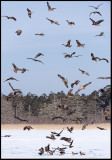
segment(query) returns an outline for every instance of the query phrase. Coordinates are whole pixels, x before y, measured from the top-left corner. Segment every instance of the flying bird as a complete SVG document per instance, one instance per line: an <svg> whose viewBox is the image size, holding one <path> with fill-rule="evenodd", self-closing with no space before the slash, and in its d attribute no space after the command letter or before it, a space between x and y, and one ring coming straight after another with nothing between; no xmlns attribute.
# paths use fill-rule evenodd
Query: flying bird
<svg viewBox="0 0 112 160"><path fill-rule="evenodd" d="M64 53L65 54L64 58L72 58L72 57L75 53L74 51L72 54L68 54Z"/></svg>
<svg viewBox="0 0 112 160"><path fill-rule="evenodd" d="M78 80L75 81L75 82L71 84L71 88L75 87L74 86L74 85L78 85L80 81Z"/></svg>
<svg viewBox="0 0 112 160"><path fill-rule="evenodd" d="M61 78L67 88L68 88L68 80L63 77L62 76L58 74L58 77Z"/></svg>
<svg viewBox="0 0 112 160"><path fill-rule="evenodd" d="M98 57L94 57L94 54L92 52L91 55L92 60L97 62L97 59L100 59Z"/></svg>
<svg viewBox="0 0 112 160"><path fill-rule="evenodd" d="M71 47L73 45L70 45L71 41L72 40L68 40L67 44L65 45L66 44L61 44L64 45L66 47ZM75 53L74 52L74 54L75 54Z"/></svg>
<svg viewBox="0 0 112 160"><path fill-rule="evenodd" d="M50 150L50 144L49 144L45 147L45 151L48 153Z"/></svg>
<svg viewBox="0 0 112 160"><path fill-rule="evenodd" d="M70 148L74 147L72 146L73 142L73 140L72 140L69 145L62 145L64 146L68 146Z"/></svg>
<svg viewBox="0 0 112 160"><path fill-rule="evenodd" d="M14 17L3 16L1 17L6 17L8 19L14 19L12 20L16 21L16 18Z"/></svg>
<svg viewBox="0 0 112 160"><path fill-rule="evenodd" d="M18 80L12 77L9 78L4 81L5 82L9 80L14 80L18 81Z"/></svg>
<svg viewBox="0 0 112 160"><path fill-rule="evenodd" d="M28 129L29 132L30 129L34 129L30 126L26 126L22 129L24 130Z"/></svg>
<svg viewBox="0 0 112 160"><path fill-rule="evenodd" d="M28 15L31 19L31 14L34 12L31 12L27 7Z"/></svg>
<svg viewBox="0 0 112 160"><path fill-rule="evenodd" d="M14 89L9 81L9 85L13 91L16 91L21 89Z"/></svg>
<svg viewBox="0 0 112 160"><path fill-rule="evenodd" d="M111 77L99 77L96 79L111 79Z"/></svg>
<svg viewBox="0 0 112 160"><path fill-rule="evenodd" d="M77 47L84 47L85 45L86 44L82 44L77 40L76 39Z"/></svg>
<svg viewBox="0 0 112 160"><path fill-rule="evenodd" d="M30 59L37 62L37 61L43 64L43 62L39 60L32 58L28 58L26 59Z"/></svg>
<svg viewBox="0 0 112 160"><path fill-rule="evenodd" d="M64 140L69 143L71 143L71 138L63 137L61 137L60 140Z"/></svg>
<svg viewBox="0 0 112 160"><path fill-rule="evenodd" d="M81 155L86 155L80 151L80 155L83 156Z"/></svg>
<svg viewBox="0 0 112 160"><path fill-rule="evenodd" d="M59 25L61 25L56 21L54 21L50 19L46 18L47 20L51 22L52 25L53 23Z"/></svg>
<svg viewBox="0 0 112 160"><path fill-rule="evenodd" d="M98 129L103 130L107 130L105 128L97 127Z"/></svg>
<svg viewBox="0 0 112 160"><path fill-rule="evenodd" d="M43 33L39 33L41 34L36 34L34 35L44 36L46 34Z"/></svg>
<svg viewBox="0 0 112 160"><path fill-rule="evenodd" d="M69 22L71 21L66 20L68 23L68 25L72 25L71 26L76 24L73 22Z"/></svg>
<svg viewBox="0 0 112 160"><path fill-rule="evenodd" d="M34 57L36 58L40 56L45 56L43 55L45 54L39 53Z"/></svg>
<svg viewBox="0 0 112 160"><path fill-rule="evenodd" d="M52 120L58 119L62 119L64 123L65 122L66 122L67 119L65 118L63 118L59 116L60 117L53 117Z"/></svg>
<svg viewBox="0 0 112 160"><path fill-rule="evenodd" d="M105 58L99 58L99 61L104 60L108 63L110 62Z"/></svg>
<svg viewBox="0 0 112 160"><path fill-rule="evenodd" d="M51 151L53 150L49 150L50 155L53 155L54 154L56 149L55 150Z"/></svg>
<svg viewBox="0 0 112 160"><path fill-rule="evenodd" d="M18 70L19 72L21 69L17 67L13 62L12 64L14 68L13 72L14 71L16 74Z"/></svg>
<svg viewBox="0 0 112 160"><path fill-rule="evenodd" d="M77 94L80 90L84 89L86 89L84 88L93 82L90 82L84 85L85 86L80 86L80 87L76 92Z"/></svg>
<svg viewBox="0 0 112 160"><path fill-rule="evenodd" d="M89 73L83 70L79 69L82 73L83 74L85 74L89 76Z"/></svg>
<svg viewBox="0 0 112 160"><path fill-rule="evenodd" d="M74 128L74 127L69 128L68 126L67 129L71 134L72 132Z"/></svg>
<svg viewBox="0 0 112 160"><path fill-rule="evenodd" d="M73 89L70 89L65 97L67 98L71 96L72 94Z"/></svg>
<svg viewBox="0 0 112 160"><path fill-rule="evenodd" d="M54 135L52 133L50 137L48 136L45 137L53 140L55 140L56 139Z"/></svg>
<svg viewBox="0 0 112 160"><path fill-rule="evenodd" d="M76 153L72 151L72 155L77 155L79 153Z"/></svg>
<svg viewBox="0 0 112 160"><path fill-rule="evenodd" d="M104 36L104 32L102 32L98 35L95 36Z"/></svg>
<svg viewBox="0 0 112 160"><path fill-rule="evenodd" d="M19 35L22 33L22 30L18 30L14 33L18 33L16 34Z"/></svg>
<svg viewBox="0 0 112 160"><path fill-rule="evenodd" d="M53 11L55 9L57 8L51 8L51 7L47 1L48 12L49 11Z"/></svg>
<svg viewBox="0 0 112 160"><path fill-rule="evenodd" d="M97 14L96 13L100 15L101 16L102 16L100 12L96 11L92 12L91 12L89 16L93 13L93 14Z"/></svg>
<svg viewBox="0 0 112 160"><path fill-rule="evenodd" d="M29 69L24 68L20 70L23 71L20 73L23 73L27 71L29 71Z"/></svg>
<svg viewBox="0 0 112 160"><path fill-rule="evenodd" d="M41 151L37 154L42 155L44 152L44 148L42 146L41 149L38 150Z"/></svg>
<svg viewBox="0 0 112 160"><path fill-rule="evenodd" d="M103 20L94 21L93 19L89 18L92 22L92 25L97 25L97 26L102 22L105 20L101 19Z"/></svg>
<svg viewBox="0 0 112 160"><path fill-rule="evenodd" d="M88 7L92 7L96 9L96 11L99 7L99 6L103 4L103 3L97 6L98 7L92 6L90 6Z"/></svg>
<svg viewBox="0 0 112 160"><path fill-rule="evenodd" d="M85 124L82 126L82 130L85 130L87 125L89 124Z"/></svg>

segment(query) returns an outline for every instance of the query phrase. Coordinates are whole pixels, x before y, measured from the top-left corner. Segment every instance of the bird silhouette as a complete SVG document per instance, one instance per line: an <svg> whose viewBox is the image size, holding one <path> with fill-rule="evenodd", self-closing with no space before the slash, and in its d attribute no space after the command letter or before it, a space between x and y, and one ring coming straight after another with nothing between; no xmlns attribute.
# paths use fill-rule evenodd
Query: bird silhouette
<svg viewBox="0 0 112 160"><path fill-rule="evenodd" d="M56 139L54 135L52 133L50 137L48 136L45 137L53 140L55 140Z"/></svg>
<svg viewBox="0 0 112 160"><path fill-rule="evenodd" d="M44 36L46 34L43 33L39 33L41 34L36 34L34 35Z"/></svg>
<svg viewBox="0 0 112 160"><path fill-rule="evenodd" d="M18 81L18 80L12 77L9 78L4 81L5 82L10 80L14 80Z"/></svg>
<svg viewBox="0 0 112 160"><path fill-rule="evenodd" d="M50 144L49 144L45 147L45 151L48 153L50 150Z"/></svg>
<svg viewBox="0 0 112 160"><path fill-rule="evenodd" d="M32 58L28 58L26 59L30 59L36 62L39 62L43 64L43 62L39 60Z"/></svg>
<svg viewBox="0 0 112 160"><path fill-rule="evenodd" d="M101 130L105 130L107 129L100 127L96 127Z"/></svg>
<svg viewBox="0 0 112 160"><path fill-rule="evenodd" d="M81 80L77 80L71 84L71 88L75 87L74 86L74 85L78 85L80 81Z"/></svg>
<svg viewBox="0 0 112 160"><path fill-rule="evenodd" d="M71 143L71 138L63 137L61 137L60 140L64 140L69 143Z"/></svg>
<svg viewBox="0 0 112 160"><path fill-rule="evenodd" d="M80 154L81 156L84 155L86 154L80 151Z"/></svg>
<svg viewBox="0 0 112 160"><path fill-rule="evenodd" d="M45 56L43 55L45 54L39 53L34 57L36 58L40 56Z"/></svg>
<svg viewBox="0 0 112 160"><path fill-rule="evenodd" d="M72 155L77 155L79 153L76 153L72 151Z"/></svg>
<svg viewBox="0 0 112 160"><path fill-rule="evenodd" d="M70 89L65 97L66 98L70 97L72 94L73 89Z"/></svg>
<svg viewBox="0 0 112 160"><path fill-rule="evenodd" d="M61 78L67 88L68 88L68 80L62 76L58 74L58 77Z"/></svg>
<svg viewBox="0 0 112 160"><path fill-rule="evenodd" d="M94 57L94 54L92 52L91 55L92 60L97 62L97 59L100 59L98 57Z"/></svg>
<svg viewBox="0 0 112 160"><path fill-rule="evenodd" d="M96 79L111 79L111 77L99 77Z"/></svg>
<svg viewBox="0 0 112 160"><path fill-rule="evenodd" d="M77 47L84 47L85 45L86 44L82 44L77 40L76 39Z"/></svg>
<svg viewBox="0 0 112 160"><path fill-rule="evenodd" d="M88 6L91 7L92 7L97 10L99 7L100 6L103 4L103 3L97 6L98 7L92 6Z"/></svg>
<svg viewBox="0 0 112 160"><path fill-rule="evenodd" d="M93 19L89 18L92 22L92 25L97 25L97 26L102 22L105 20L101 19L103 20L94 21Z"/></svg>
<svg viewBox="0 0 112 160"><path fill-rule="evenodd" d="M90 82L84 85L85 86L80 86L80 87L76 92L77 94L80 90L84 89L86 89L84 88L93 82Z"/></svg>
<svg viewBox="0 0 112 160"><path fill-rule="evenodd" d="M101 16L102 16L100 12L96 11L92 12L91 12L89 16L92 14L96 14L96 13L100 15Z"/></svg>
<svg viewBox="0 0 112 160"><path fill-rule="evenodd" d="M19 35L22 33L22 30L18 30L14 33L18 33L16 34Z"/></svg>
<svg viewBox="0 0 112 160"><path fill-rule="evenodd" d="M68 40L67 44L65 45L66 44L61 44L64 45L66 47L71 47L73 45L70 45L71 41L72 40ZM75 54L75 53L74 52L74 54Z"/></svg>
<svg viewBox="0 0 112 160"><path fill-rule="evenodd" d="M68 23L68 25L72 25L71 26L76 24L73 22L69 22L71 21L66 20Z"/></svg>
<svg viewBox="0 0 112 160"><path fill-rule="evenodd" d="M53 23L59 25L61 25L56 21L54 21L50 19L46 18L47 20L51 22L52 25Z"/></svg>
<svg viewBox="0 0 112 160"><path fill-rule="evenodd" d="M65 54L64 58L72 58L75 53L74 51L72 54L68 54L64 53Z"/></svg>
<svg viewBox="0 0 112 160"><path fill-rule="evenodd" d="M83 74L85 74L89 76L89 73L83 70L79 69L82 73Z"/></svg>
<svg viewBox="0 0 112 160"><path fill-rule="evenodd" d="M16 18L14 17L3 16L1 17L6 17L8 19L14 19L12 20L16 21Z"/></svg>
<svg viewBox="0 0 112 160"><path fill-rule="evenodd" d="M102 32L98 35L95 36L104 36L104 32Z"/></svg>
<svg viewBox="0 0 112 160"><path fill-rule="evenodd" d="M28 15L31 19L31 14L34 12L32 12L27 8Z"/></svg>
<svg viewBox="0 0 112 160"><path fill-rule="evenodd" d="M57 117L53 117L52 120L58 119L62 119L64 123L65 122L66 122L67 119L59 116Z"/></svg>
<svg viewBox="0 0 112 160"><path fill-rule="evenodd" d="M42 146L41 149L38 150L41 152L37 153L40 155L44 154L44 148Z"/></svg>
<svg viewBox="0 0 112 160"><path fill-rule="evenodd" d="M51 7L47 1L48 12L49 11L53 11L55 9L57 8L51 8Z"/></svg>
<svg viewBox="0 0 112 160"><path fill-rule="evenodd" d="M67 129L71 134L72 132L74 128L74 127L69 128L68 126Z"/></svg>

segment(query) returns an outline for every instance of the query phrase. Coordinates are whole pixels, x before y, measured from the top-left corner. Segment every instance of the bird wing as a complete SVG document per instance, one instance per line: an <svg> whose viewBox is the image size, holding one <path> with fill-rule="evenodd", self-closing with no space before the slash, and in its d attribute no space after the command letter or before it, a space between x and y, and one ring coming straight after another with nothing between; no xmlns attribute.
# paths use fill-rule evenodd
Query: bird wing
<svg viewBox="0 0 112 160"><path fill-rule="evenodd" d="M104 4L103 3L99 5L98 4L97 9L100 5Z"/></svg>
<svg viewBox="0 0 112 160"><path fill-rule="evenodd" d="M78 45L82 45L81 44L77 39L76 42Z"/></svg>
<svg viewBox="0 0 112 160"><path fill-rule="evenodd" d="M17 67L13 62L12 64L15 70L16 68L17 70Z"/></svg>
<svg viewBox="0 0 112 160"><path fill-rule="evenodd" d="M92 52L91 54L92 60L94 58L94 54Z"/></svg>
<svg viewBox="0 0 112 160"><path fill-rule="evenodd" d="M48 9L52 9L51 8L48 2L47 3Z"/></svg>
<svg viewBox="0 0 112 160"><path fill-rule="evenodd" d="M52 22L53 22L53 20L49 20L51 19L45 18L48 20Z"/></svg>
<svg viewBox="0 0 112 160"><path fill-rule="evenodd" d="M27 11L30 12L32 12L28 9L27 7Z"/></svg>
<svg viewBox="0 0 112 160"><path fill-rule="evenodd" d="M68 83L66 82L64 82L65 85L68 89Z"/></svg>
<svg viewBox="0 0 112 160"><path fill-rule="evenodd" d="M14 17L10 17L10 19L12 19L16 21L16 18Z"/></svg>
<svg viewBox="0 0 112 160"><path fill-rule="evenodd" d="M98 14L102 16L100 12L95 12Z"/></svg>
<svg viewBox="0 0 112 160"><path fill-rule="evenodd" d="M43 55L45 54L39 53L34 57L36 58L40 56L45 56Z"/></svg>
<svg viewBox="0 0 112 160"><path fill-rule="evenodd" d="M103 19L101 20L96 21L96 24L99 24L104 21Z"/></svg>
<svg viewBox="0 0 112 160"><path fill-rule="evenodd" d="M79 92L81 89L79 88L75 93L75 94Z"/></svg>
<svg viewBox="0 0 112 160"><path fill-rule="evenodd" d="M10 82L9 83L10 88L11 87L13 91L15 91Z"/></svg>
<svg viewBox="0 0 112 160"><path fill-rule="evenodd" d="M89 18L94 24L95 21L93 19Z"/></svg>
<svg viewBox="0 0 112 160"><path fill-rule="evenodd" d="M92 83L93 82L90 82L86 84L82 87L85 87Z"/></svg>
<svg viewBox="0 0 112 160"><path fill-rule="evenodd" d="M62 79L63 80L65 80L65 78L58 74L58 77Z"/></svg>
<svg viewBox="0 0 112 160"><path fill-rule="evenodd" d="M105 60L108 64L109 62L107 59L103 58L100 60Z"/></svg>
<svg viewBox="0 0 112 160"><path fill-rule="evenodd" d="M71 55L71 56L77 53L73 52Z"/></svg>
<svg viewBox="0 0 112 160"><path fill-rule="evenodd" d="M88 6L90 7L97 8L93 6L92 6Z"/></svg>
<svg viewBox="0 0 112 160"><path fill-rule="evenodd" d="M92 12L88 15L90 16L93 12Z"/></svg>
<svg viewBox="0 0 112 160"><path fill-rule="evenodd" d="M78 69L82 72L86 72L84 70Z"/></svg>
<svg viewBox="0 0 112 160"><path fill-rule="evenodd" d="M70 45L71 40L68 40L67 45Z"/></svg>
<svg viewBox="0 0 112 160"><path fill-rule="evenodd" d="M66 57L70 58L70 56L71 55L67 54L63 57L68 58Z"/></svg>

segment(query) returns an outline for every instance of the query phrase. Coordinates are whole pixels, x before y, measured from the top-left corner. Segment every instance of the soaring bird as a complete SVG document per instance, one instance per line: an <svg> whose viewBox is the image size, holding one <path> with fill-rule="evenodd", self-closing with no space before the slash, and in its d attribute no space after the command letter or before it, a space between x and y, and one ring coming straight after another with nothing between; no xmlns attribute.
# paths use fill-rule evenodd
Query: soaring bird
<svg viewBox="0 0 112 160"><path fill-rule="evenodd" d="M67 44L65 45L66 44L61 44L64 45L66 47L71 47L73 45L70 45L71 40L68 40Z"/></svg>
<svg viewBox="0 0 112 160"><path fill-rule="evenodd" d="M6 17L8 19L14 19L12 20L16 21L16 18L14 17L3 16L1 17Z"/></svg>
<svg viewBox="0 0 112 160"><path fill-rule="evenodd" d="M77 40L76 39L77 47L84 47L85 45L86 44L82 44Z"/></svg>
<svg viewBox="0 0 112 160"><path fill-rule="evenodd" d="M27 71L29 71L29 69L24 68L20 70L23 71L20 73L23 73Z"/></svg>
<svg viewBox="0 0 112 160"><path fill-rule="evenodd" d="M74 85L78 85L80 81L81 80L77 80L71 84L71 88L75 87L74 86Z"/></svg>
<svg viewBox="0 0 112 160"><path fill-rule="evenodd" d="M13 62L12 64L14 68L13 72L14 71L16 73L18 72L16 71L21 71L21 69L17 67Z"/></svg>
<svg viewBox="0 0 112 160"><path fill-rule="evenodd" d="M96 9L96 11L99 7L99 6L103 4L103 3L97 6L98 7L92 6L90 6L88 7L92 7Z"/></svg>
<svg viewBox="0 0 112 160"><path fill-rule="evenodd" d="M53 155L54 154L56 149L54 150L49 150L50 155Z"/></svg>
<svg viewBox="0 0 112 160"><path fill-rule="evenodd" d="M13 91L16 91L21 89L14 89L9 81L9 85Z"/></svg>
<svg viewBox="0 0 112 160"><path fill-rule="evenodd" d="M39 53L34 57L36 58L40 56L45 56L43 55L45 54Z"/></svg>
<svg viewBox="0 0 112 160"><path fill-rule="evenodd" d="M41 149L38 150L41 151L37 154L42 155L44 152L44 148L42 146Z"/></svg>
<svg viewBox="0 0 112 160"><path fill-rule="evenodd" d="M53 11L55 9L57 8L51 8L51 7L47 1L48 12L49 11Z"/></svg>
<svg viewBox="0 0 112 160"><path fill-rule="evenodd" d="M111 77L99 77L96 79L111 79Z"/></svg>
<svg viewBox="0 0 112 160"><path fill-rule="evenodd" d="M91 55L92 60L97 62L97 59L100 59L98 57L94 57L94 54L92 52Z"/></svg>
<svg viewBox="0 0 112 160"><path fill-rule="evenodd" d="M52 23L50 24L55 23L53 24L61 25L56 21L54 21L50 19L46 18L48 20Z"/></svg>
<svg viewBox="0 0 112 160"><path fill-rule="evenodd" d="M43 64L43 62L39 60L32 58L28 58L26 59L30 59L34 61L39 62Z"/></svg>
<svg viewBox="0 0 112 160"><path fill-rule="evenodd" d="M98 129L103 130L107 130L105 128L97 127Z"/></svg>
<svg viewBox="0 0 112 160"><path fill-rule="evenodd" d="M65 151L63 150L68 149L66 147L62 148L58 147L56 148L52 148L60 151Z"/></svg>
<svg viewBox="0 0 112 160"><path fill-rule="evenodd" d="M34 12L31 12L27 7L28 15L31 19L31 14Z"/></svg>
<svg viewBox="0 0 112 160"><path fill-rule="evenodd" d="M83 74L85 74L89 76L89 73L83 70L79 69L82 73Z"/></svg>
<svg viewBox="0 0 112 160"><path fill-rule="evenodd" d="M58 74L58 77L61 78L67 88L68 88L68 80L63 77L62 76Z"/></svg>
<svg viewBox="0 0 112 160"><path fill-rule="evenodd" d="M55 136L60 136L64 129L63 127L63 130L58 133L54 132L52 132L50 133L57 135Z"/></svg>
<svg viewBox="0 0 112 160"><path fill-rule="evenodd" d="M64 123L65 122L66 122L67 119L59 116L60 117L53 117L52 120L57 119L62 119Z"/></svg>
<svg viewBox="0 0 112 160"><path fill-rule="evenodd" d="M92 25L98 25L105 20L101 19L103 20L94 21L93 19L89 18L92 22Z"/></svg>
<svg viewBox="0 0 112 160"><path fill-rule="evenodd" d="M80 155L83 156L81 155L86 155L80 151Z"/></svg>
<svg viewBox="0 0 112 160"><path fill-rule="evenodd" d="M71 138L63 137L61 137L60 140L64 140L69 143L71 143Z"/></svg>
<svg viewBox="0 0 112 160"><path fill-rule="evenodd" d="M53 140L55 140L56 139L54 135L52 133L50 137L48 136L45 137Z"/></svg>
<svg viewBox="0 0 112 160"><path fill-rule="evenodd" d="M102 16L100 12L96 11L92 12L91 12L89 16L93 13L93 14L97 14L96 13L100 15L101 16Z"/></svg>
<svg viewBox="0 0 112 160"><path fill-rule="evenodd" d="M70 89L65 97L67 98L71 96L72 94L73 89Z"/></svg>
<svg viewBox="0 0 112 160"><path fill-rule="evenodd" d="M74 127L69 128L68 126L67 129L71 134L72 132L74 128Z"/></svg>
<svg viewBox="0 0 112 160"><path fill-rule="evenodd" d="M75 53L74 51L72 54L68 54L64 53L65 54L64 58L72 58L72 57Z"/></svg>
<svg viewBox="0 0 112 160"><path fill-rule="evenodd" d="M75 23L73 22L69 22L71 21L66 20L68 23L68 25L75 25Z"/></svg>
<svg viewBox="0 0 112 160"><path fill-rule="evenodd" d="M20 118L16 116L13 117L21 121L25 121L28 122L28 120L25 120ZM26 125L26 128L23 130L28 129Z"/></svg>
<svg viewBox="0 0 112 160"><path fill-rule="evenodd" d="M19 35L22 33L22 30L18 30L14 33L18 33L16 34Z"/></svg>
<svg viewBox="0 0 112 160"><path fill-rule="evenodd" d="M104 36L104 32L102 32L98 35L95 36Z"/></svg>
<svg viewBox="0 0 112 160"><path fill-rule="evenodd" d="M26 126L22 129L24 130L28 129L29 132L30 129L34 129L30 126Z"/></svg>
<svg viewBox="0 0 112 160"><path fill-rule="evenodd" d="M43 33L39 33L41 34L36 34L34 35L44 36L46 34Z"/></svg>
<svg viewBox="0 0 112 160"><path fill-rule="evenodd" d="M84 88L93 82L90 82L84 85L85 86L80 86L80 87L76 92L77 94L80 90L84 89L86 89Z"/></svg>
<svg viewBox="0 0 112 160"><path fill-rule="evenodd" d="M12 77L9 78L4 81L5 82L9 80L14 80L18 81L18 80Z"/></svg>
<svg viewBox="0 0 112 160"><path fill-rule="evenodd" d="M104 60L108 63L110 62L105 58L99 58L99 61Z"/></svg>
<svg viewBox="0 0 112 160"><path fill-rule="evenodd" d="M72 146L73 142L73 140L72 140L69 145L62 145L64 146L68 146L70 148L74 147Z"/></svg>
<svg viewBox="0 0 112 160"><path fill-rule="evenodd" d="M82 118L78 117L70 121L76 121L77 125L79 121L81 124L82 122Z"/></svg>

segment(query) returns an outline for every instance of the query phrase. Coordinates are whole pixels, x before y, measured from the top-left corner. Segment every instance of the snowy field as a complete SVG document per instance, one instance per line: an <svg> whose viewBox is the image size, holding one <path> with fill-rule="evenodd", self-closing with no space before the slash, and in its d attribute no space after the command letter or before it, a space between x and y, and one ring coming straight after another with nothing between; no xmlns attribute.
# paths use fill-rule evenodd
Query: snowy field
<svg viewBox="0 0 112 160"><path fill-rule="evenodd" d="M37 159L42 158L48 159L53 158L58 158L60 159L65 158L69 159L71 158L75 159L80 158L80 159L87 158L106 158L110 159L110 130L101 130L95 129L97 130L73 130L73 133L71 133L66 130L62 132L60 137L56 137L54 141L50 139L46 138L46 136L50 136L52 131L59 133L61 130L29 130L31 131L25 130L2 130L1 133L2 136L7 135L11 135L11 137L1 137L1 158L9 158L7 159L16 158L33 158ZM60 153L57 149L53 156L49 154L50 153L44 152L43 156L38 154L40 148L43 147L43 148L49 144L50 144L50 149L53 150L52 148L63 147L65 147L61 144L68 145L69 145L69 143L63 140L60 140L61 137L67 137L72 139L73 140L73 144L71 144L75 147L69 148L67 145L67 148L64 155L60 155ZM78 155L72 155L72 151L78 153ZM84 153L86 154L82 156L79 153L80 151Z"/></svg>

